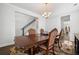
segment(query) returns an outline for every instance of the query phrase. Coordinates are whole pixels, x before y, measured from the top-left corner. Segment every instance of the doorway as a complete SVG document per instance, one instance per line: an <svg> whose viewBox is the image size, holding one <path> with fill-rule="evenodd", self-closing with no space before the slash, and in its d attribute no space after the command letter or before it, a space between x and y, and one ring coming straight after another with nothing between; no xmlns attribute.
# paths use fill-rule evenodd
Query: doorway
<svg viewBox="0 0 79 59"><path fill-rule="evenodd" d="M61 29L63 29L64 35L64 39L66 40L70 40L70 15L66 15L68 16L62 16L61 19Z"/></svg>

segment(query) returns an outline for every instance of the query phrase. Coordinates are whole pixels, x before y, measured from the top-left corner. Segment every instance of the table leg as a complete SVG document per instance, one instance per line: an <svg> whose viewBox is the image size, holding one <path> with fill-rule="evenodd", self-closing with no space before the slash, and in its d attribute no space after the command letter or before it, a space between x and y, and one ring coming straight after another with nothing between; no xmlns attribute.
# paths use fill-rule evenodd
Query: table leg
<svg viewBox="0 0 79 59"><path fill-rule="evenodd" d="M33 55L33 46L31 49L31 55Z"/></svg>

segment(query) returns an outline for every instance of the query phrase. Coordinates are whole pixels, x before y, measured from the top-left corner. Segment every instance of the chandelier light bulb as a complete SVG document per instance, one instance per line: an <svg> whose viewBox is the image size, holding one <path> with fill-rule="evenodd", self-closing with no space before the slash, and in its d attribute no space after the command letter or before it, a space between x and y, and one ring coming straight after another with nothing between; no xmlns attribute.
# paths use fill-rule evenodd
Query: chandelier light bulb
<svg viewBox="0 0 79 59"><path fill-rule="evenodd" d="M51 16L51 13L48 9L48 3L45 3L45 5L44 9L45 9L42 15L42 16L46 18L46 19L49 18L50 14Z"/></svg>

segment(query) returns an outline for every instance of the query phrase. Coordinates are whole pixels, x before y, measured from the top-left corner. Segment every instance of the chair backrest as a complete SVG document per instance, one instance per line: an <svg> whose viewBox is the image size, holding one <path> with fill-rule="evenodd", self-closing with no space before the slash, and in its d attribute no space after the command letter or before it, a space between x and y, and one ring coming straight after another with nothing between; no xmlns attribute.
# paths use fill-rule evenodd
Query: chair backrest
<svg viewBox="0 0 79 59"><path fill-rule="evenodd" d="M32 28L28 30L29 34L29 38L33 40L34 39L35 41L36 33L35 29L32 29Z"/></svg>
<svg viewBox="0 0 79 59"><path fill-rule="evenodd" d="M36 33L35 29L32 29L32 28L28 30L29 34L29 35L34 34Z"/></svg>
<svg viewBox="0 0 79 59"><path fill-rule="evenodd" d="M48 48L51 48L49 47L53 46L55 40L58 33L58 30L56 28L52 30L49 34L48 44Z"/></svg>
<svg viewBox="0 0 79 59"><path fill-rule="evenodd" d="M64 33L63 29L62 28L59 35L59 39L63 39L61 38L65 35L62 33Z"/></svg>
<svg viewBox="0 0 79 59"><path fill-rule="evenodd" d="M41 35L44 31L44 29L40 29L40 33Z"/></svg>

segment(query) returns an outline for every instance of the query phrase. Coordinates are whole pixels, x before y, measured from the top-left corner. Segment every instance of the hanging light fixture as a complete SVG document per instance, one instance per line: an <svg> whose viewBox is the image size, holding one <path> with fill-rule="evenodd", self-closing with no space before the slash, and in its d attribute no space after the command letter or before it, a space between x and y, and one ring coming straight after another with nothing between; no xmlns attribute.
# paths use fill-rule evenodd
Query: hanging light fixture
<svg viewBox="0 0 79 59"><path fill-rule="evenodd" d="M49 9L48 2L47 4L46 2L44 7L42 16L46 18L44 19L48 19L51 14L50 10Z"/></svg>

